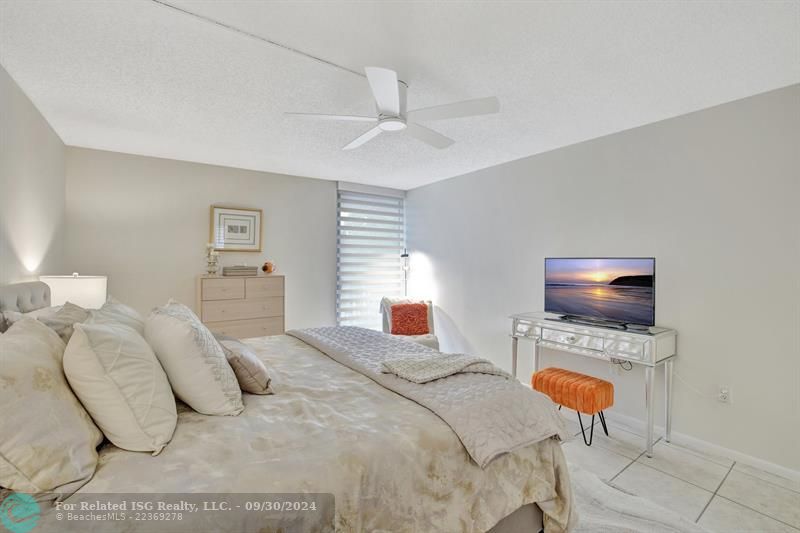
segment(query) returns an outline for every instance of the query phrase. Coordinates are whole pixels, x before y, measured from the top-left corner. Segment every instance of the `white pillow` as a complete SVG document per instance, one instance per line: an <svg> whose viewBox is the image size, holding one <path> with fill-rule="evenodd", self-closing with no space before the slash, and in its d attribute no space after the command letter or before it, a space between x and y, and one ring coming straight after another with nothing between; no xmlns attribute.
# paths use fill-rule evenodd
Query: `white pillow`
<svg viewBox="0 0 800 533"><path fill-rule="evenodd" d="M133 329L122 324L75 324L74 331L64 354L63 365L68 381L76 395L108 439L119 448L134 451L151 451L156 456L172 438L177 422L176 404L168 379L151 348L142 336Z"/></svg>
<svg viewBox="0 0 800 533"><path fill-rule="evenodd" d="M170 300L169 304L152 310L145 323L145 337L165 370L176 396L199 413L211 415L238 415L243 409L240 389L235 375L229 364L221 347L212 334L191 310L184 305Z"/></svg>
<svg viewBox="0 0 800 533"><path fill-rule="evenodd" d="M3 314L9 327L16 322L25 318L35 318L51 316L56 314L63 306L55 306L53 307L48 307L42 308L26 313L14 311L4 311Z"/></svg>
<svg viewBox="0 0 800 533"><path fill-rule="evenodd" d="M108 324L119 323L130 327L137 331L140 335L144 335L144 318L134 309L118 301L110 296L106 303L98 310L89 311L90 315L85 323L90 324Z"/></svg>
<svg viewBox="0 0 800 533"><path fill-rule="evenodd" d="M63 342L55 332L37 320L26 318L14 324L0 339L0 486L16 491L31 493L52 493L48 496L69 496L92 477L98 461L96 448L102 440L102 435L72 392L62 371Z"/></svg>
<svg viewBox="0 0 800 533"><path fill-rule="evenodd" d="M265 365L249 347L235 338L216 336L222 347L228 362L233 370L242 391L254 394L262 395L273 394L269 373Z"/></svg>
<svg viewBox="0 0 800 533"><path fill-rule="evenodd" d="M73 328L74 324L84 322L89 316L89 312L83 308L68 301L53 315L38 316L38 320L55 331L62 339L67 344L73 332Z"/></svg>

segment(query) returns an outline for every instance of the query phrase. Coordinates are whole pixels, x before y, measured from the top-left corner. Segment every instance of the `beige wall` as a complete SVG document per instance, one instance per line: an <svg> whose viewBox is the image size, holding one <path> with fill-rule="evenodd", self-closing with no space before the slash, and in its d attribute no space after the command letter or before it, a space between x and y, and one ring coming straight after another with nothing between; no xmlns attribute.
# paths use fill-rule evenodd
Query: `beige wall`
<svg viewBox="0 0 800 533"><path fill-rule="evenodd" d="M109 276L109 293L144 312L172 297L195 307L195 277L205 271L204 247L209 240L209 209L212 203L263 209L263 253L221 253L221 264L247 263L256 266L271 258L286 277L286 324L288 328L335 324L336 242L336 186L334 182L69 147L67 151L67 225L66 254L68 270Z"/></svg>
<svg viewBox="0 0 800 533"><path fill-rule="evenodd" d="M62 271L63 230L65 205L65 190L64 167L65 146L49 125L4 69L0 66L0 285L34 279L41 273L58 273Z"/></svg>
<svg viewBox="0 0 800 533"><path fill-rule="evenodd" d="M543 258L550 256L653 256L657 257L656 323L679 330L679 355L676 364L674 427L675 431L800 471L800 174L800 85L791 87L491 168L410 191L407 198L409 248L412 253L411 291L434 298L442 310L436 324L444 349L474 351L510 367L509 313L543 309ZM614 374L605 363L549 351L542 362L594 374L615 382L617 401L613 411L644 419L642 372ZM714 398L721 384L732 389L732 405L721 404ZM530 377L530 357L525 357L520 376Z"/></svg>

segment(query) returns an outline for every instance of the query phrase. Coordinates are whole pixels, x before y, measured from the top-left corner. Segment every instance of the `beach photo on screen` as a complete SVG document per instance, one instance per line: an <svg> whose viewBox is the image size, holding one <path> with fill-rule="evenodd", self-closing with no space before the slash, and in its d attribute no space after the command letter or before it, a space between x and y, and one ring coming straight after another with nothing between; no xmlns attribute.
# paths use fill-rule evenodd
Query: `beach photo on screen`
<svg viewBox="0 0 800 533"><path fill-rule="evenodd" d="M553 313L582 316L642 325L654 325L654 288L655 258L547 258L545 262L545 310Z"/></svg>

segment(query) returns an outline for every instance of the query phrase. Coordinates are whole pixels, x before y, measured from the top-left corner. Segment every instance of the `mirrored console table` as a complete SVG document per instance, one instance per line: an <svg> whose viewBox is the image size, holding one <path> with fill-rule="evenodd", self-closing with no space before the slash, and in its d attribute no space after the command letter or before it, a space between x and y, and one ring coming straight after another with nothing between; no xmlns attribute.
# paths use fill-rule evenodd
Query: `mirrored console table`
<svg viewBox="0 0 800 533"><path fill-rule="evenodd" d="M640 329L621 329L574 322L561 319L558 315L540 312L511 315L512 325L512 375L517 376L518 343L521 338L533 341L533 371L539 370L539 351L542 347L612 362L628 362L645 367L645 399L647 435L646 457L653 457L654 429L654 408L655 368L663 365L665 374L665 441L671 442L671 405L673 370L673 362L676 355L677 331L669 329L655 327Z"/></svg>

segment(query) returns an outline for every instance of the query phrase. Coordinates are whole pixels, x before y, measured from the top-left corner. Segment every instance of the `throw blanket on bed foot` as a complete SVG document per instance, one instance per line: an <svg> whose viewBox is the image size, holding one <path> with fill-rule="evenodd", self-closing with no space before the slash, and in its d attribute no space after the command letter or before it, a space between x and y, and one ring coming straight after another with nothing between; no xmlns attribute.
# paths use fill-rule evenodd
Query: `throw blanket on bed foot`
<svg viewBox="0 0 800 533"><path fill-rule="evenodd" d="M367 377L386 388L429 409L451 427L475 462L483 469L498 456L555 436L565 440L569 437L553 403L547 396L532 390L515 380L496 375L477 373L457 373L442 379L420 384L381 371L384 363L403 359L442 356L438 351L394 336L358 327L325 327L290 331L286 333L309 344L338 362Z"/></svg>
<svg viewBox="0 0 800 533"><path fill-rule="evenodd" d="M459 373L478 373L495 375L510 379L512 376L485 359L464 354L448 354L440 353L436 355L412 356L382 362L382 372L396 375L406 380L421 384L440 379Z"/></svg>

